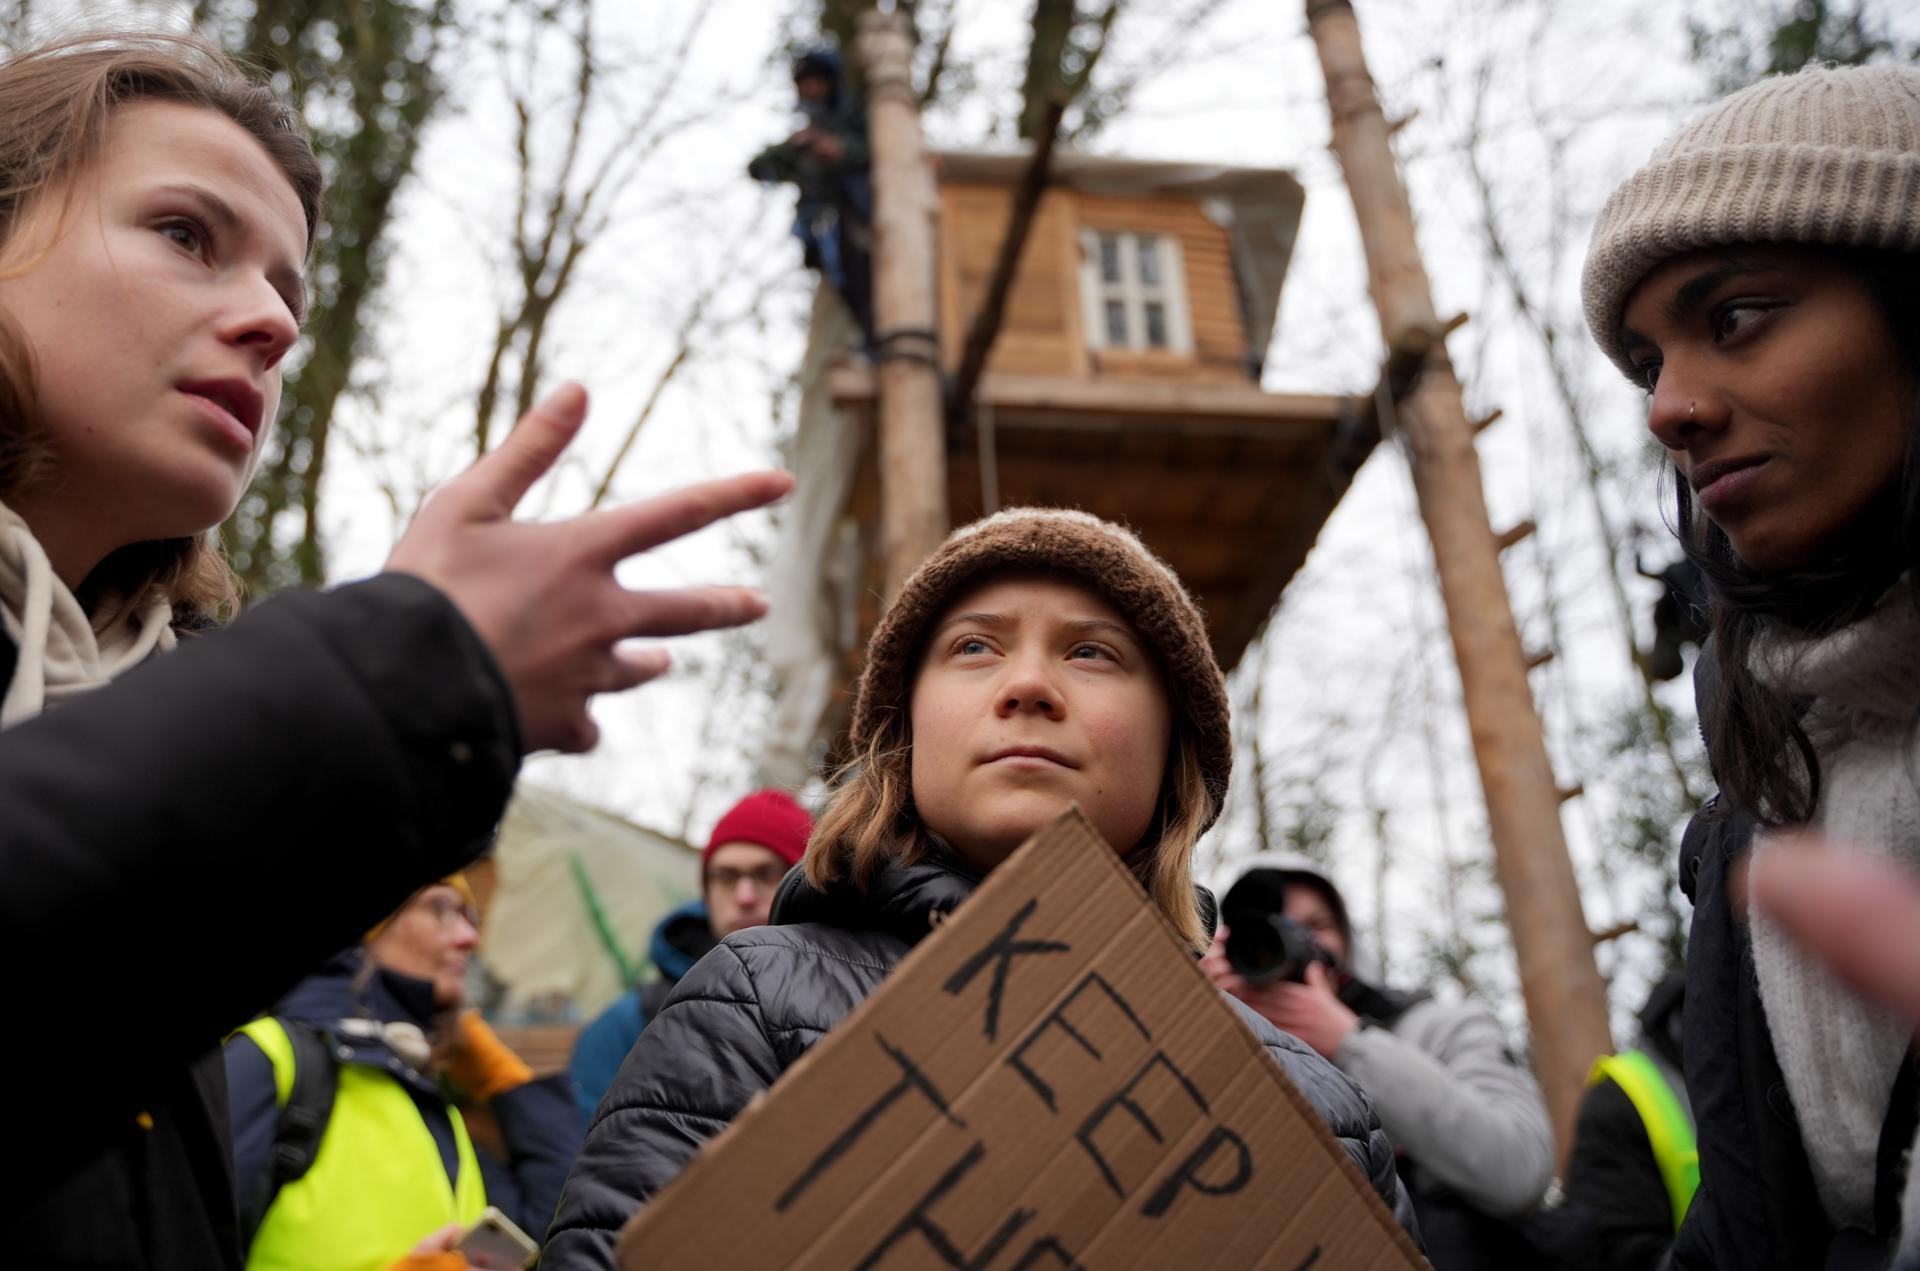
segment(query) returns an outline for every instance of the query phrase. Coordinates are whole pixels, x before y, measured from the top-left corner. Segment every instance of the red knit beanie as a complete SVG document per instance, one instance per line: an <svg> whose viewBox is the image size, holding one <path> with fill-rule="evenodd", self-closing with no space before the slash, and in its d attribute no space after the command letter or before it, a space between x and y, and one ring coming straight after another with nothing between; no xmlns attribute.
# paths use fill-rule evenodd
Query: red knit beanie
<svg viewBox="0 0 1920 1271"><path fill-rule="evenodd" d="M811 816L787 793L773 788L752 793L741 800L721 818L701 856L701 876L704 882L711 857L718 848L729 843L744 842L767 848L791 866L802 859L813 824Z"/></svg>

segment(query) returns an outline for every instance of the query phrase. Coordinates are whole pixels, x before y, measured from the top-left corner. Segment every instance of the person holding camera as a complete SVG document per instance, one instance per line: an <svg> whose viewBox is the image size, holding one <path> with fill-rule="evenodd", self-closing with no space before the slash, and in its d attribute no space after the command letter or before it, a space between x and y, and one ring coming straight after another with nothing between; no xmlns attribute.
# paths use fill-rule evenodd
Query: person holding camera
<svg viewBox="0 0 1920 1271"><path fill-rule="evenodd" d="M1202 966L1216 984L1279 1028L1313 1047L1366 1091L1400 1154L1399 1170L1411 1196L1430 1259L1437 1270L1527 1265L1530 1250L1516 1223L1539 1205L1554 1174L1554 1146L1546 1111L1534 1079L1513 1055L1497 1022L1479 1007L1443 1004L1426 992L1402 992L1370 984L1355 973L1355 940L1344 899L1329 878L1304 862L1267 858L1250 866L1222 899L1220 926Z"/></svg>

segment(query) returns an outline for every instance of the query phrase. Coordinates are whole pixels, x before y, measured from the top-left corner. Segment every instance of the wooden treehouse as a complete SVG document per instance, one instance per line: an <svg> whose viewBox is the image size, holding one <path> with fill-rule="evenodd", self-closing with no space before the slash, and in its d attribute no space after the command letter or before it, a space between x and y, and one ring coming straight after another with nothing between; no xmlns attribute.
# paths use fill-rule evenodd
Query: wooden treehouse
<svg viewBox="0 0 1920 1271"><path fill-rule="evenodd" d="M1379 434L1370 398L1268 393L1258 387L1305 195L1287 171L1126 160L1057 152L1009 290L1003 320L969 410L944 420L944 489L952 526L1012 505L1074 506L1129 525L1174 566L1207 613L1218 657L1231 668L1264 622ZM844 354L852 328L836 297L824 291L816 306L793 463L801 481L769 576L774 599L769 655L779 680L778 719L763 776L802 782L844 720L848 687L886 591L878 529L884 492L874 436L879 376L865 359ZM929 153L937 207L933 265L940 372L951 378L993 272L1030 157L1021 154Z"/></svg>

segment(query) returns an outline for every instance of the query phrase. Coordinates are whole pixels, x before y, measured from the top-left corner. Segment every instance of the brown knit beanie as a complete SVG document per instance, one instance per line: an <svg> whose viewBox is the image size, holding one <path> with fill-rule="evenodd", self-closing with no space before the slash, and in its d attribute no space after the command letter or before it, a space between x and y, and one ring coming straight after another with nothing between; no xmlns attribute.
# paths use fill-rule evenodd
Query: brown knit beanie
<svg viewBox="0 0 1920 1271"><path fill-rule="evenodd" d="M1764 80L1723 99L1655 152L1650 162L1608 197L1593 232L1582 280L1585 314L1597 343L1624 372L1637 379L1619 335L1624 308L1633 291L1659 261L1697 248L1750 243L1796 243L1920 251L1920 67L1814 67Z"/></svg>
<svg viewBox="0 0 1920 1271"><path fill-rule="evenodd" d="M956 530L906 582L872 634L853 709L850 737L855 754L865 752L882 714L903 705L909 678L928 626L963 588L989 574L1016 571L1058 571L1080 577L1124 615L1156 654L1168 679L1174 713L1185 719L1198 742L1198 759L1212 799L1205 822L1210 826L1222 810L1232 763L1229 707L1224 678L1210 645L1204 618L1173 571L1127 529L1081 511L1048 508L1011 508Z"/></svg>

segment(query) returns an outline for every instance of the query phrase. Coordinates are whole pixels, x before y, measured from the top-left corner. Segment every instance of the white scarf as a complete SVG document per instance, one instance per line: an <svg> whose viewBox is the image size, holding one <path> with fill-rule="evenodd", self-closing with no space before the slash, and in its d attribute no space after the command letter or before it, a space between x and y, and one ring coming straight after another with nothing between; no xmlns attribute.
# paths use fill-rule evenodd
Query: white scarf
<svg viewBox="0 0 1920 1271"><path fill-rule="evenodd" d="M1754 671L1771 689L1815 699L1802 723L1820 761L1821 791L1811 827L1833 838L1838 849L1920 866L1920 769L1916 769L1914 718L1920 707L1920 625L1910 577L1901 578L1868 615L1839 631L1819 638L1774 638L1756 646ZM1762 1002L1824 1209L1837 1225L1872 1229L1876 1152L1892 1088L1914 1034L1912 1023L1859 998L1795 945L1769 917L1755 913L1752 930L1756 970ZM1762 834L1755 840L1755 857L1774 848L1773 836ZM1920 1215L1909 1214L1903 1226L1913 1228Z"/></svg>
<svg viewBox="0 0 1920 1271"><path fill-rule="evenodd" d="M23 519L0 502L0 619L18 651L17 665L0 704L0 728L12 727L75 695L98 688L157 651L168 651L175 646L171 607L165 599L157 596L137 609L110 599L102 605L98 630L69 589L54 572L48 556Z"/></svg>

